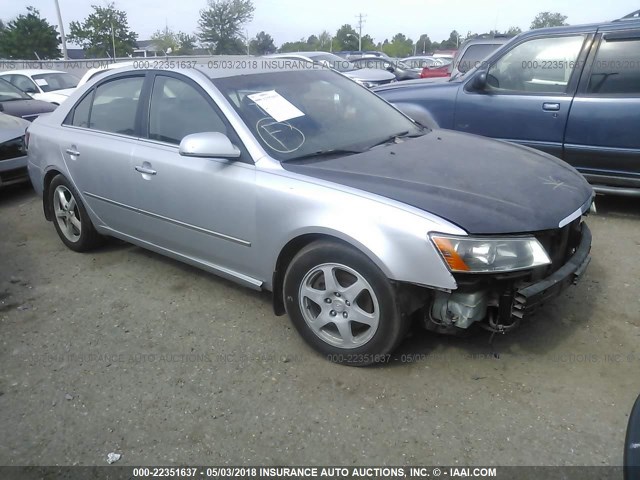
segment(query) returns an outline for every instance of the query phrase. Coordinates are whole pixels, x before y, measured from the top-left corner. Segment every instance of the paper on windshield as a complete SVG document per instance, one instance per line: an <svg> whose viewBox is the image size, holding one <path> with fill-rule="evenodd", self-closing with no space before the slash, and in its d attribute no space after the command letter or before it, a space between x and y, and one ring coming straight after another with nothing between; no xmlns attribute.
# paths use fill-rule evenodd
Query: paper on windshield
<svg viewBox="0 0 640 480"><path fill-rule="evenodd" d="M44 79L34 79L35 83L39 86L48 86L48 82Z"/></svg>
<svg viewBox="0 0 640 480"><path fill-rule="evenodd" d="M247 96L252 100L270 116L278 122L280 122L303 116L305 114L274 90L271 90L248 95Z"/></svg>

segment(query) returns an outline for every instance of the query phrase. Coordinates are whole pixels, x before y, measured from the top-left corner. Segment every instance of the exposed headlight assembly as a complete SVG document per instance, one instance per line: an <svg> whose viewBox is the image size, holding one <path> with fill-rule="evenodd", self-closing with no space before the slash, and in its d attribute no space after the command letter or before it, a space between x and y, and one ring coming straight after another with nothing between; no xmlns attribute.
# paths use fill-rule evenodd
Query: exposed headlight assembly
<svg viewBox="0 0 640 480"><path fill-rule="evenodd" d="M551 264L551 260L543 247L535 237L493 238L481 238L452 236L439 234L433 234L429 236L452 272L476 273L508 272L528 269L539 266Z"/></svg>

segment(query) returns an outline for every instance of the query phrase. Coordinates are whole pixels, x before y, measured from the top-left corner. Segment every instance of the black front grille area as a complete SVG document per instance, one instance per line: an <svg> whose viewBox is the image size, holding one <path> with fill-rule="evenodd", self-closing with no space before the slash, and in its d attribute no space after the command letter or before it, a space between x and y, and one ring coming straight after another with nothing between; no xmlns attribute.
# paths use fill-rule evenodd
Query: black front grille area
<svg viewBox="0 0 640 480"><path fill-rule="evenodd" d="M562 228L535 233L535 236L545 249L551 259L552 263L543 274L546 276L554 272L564 265L573 254L581 239L582 233L582 226L580 217Z"/></svg>
<svg viewBox="0 0 640 480"><path fill-rule="evenodd" d="M24 135L20 137L16 138L0 144L0 161L4 160L13 159L26 155L26 149L24 139Z"/></svg>

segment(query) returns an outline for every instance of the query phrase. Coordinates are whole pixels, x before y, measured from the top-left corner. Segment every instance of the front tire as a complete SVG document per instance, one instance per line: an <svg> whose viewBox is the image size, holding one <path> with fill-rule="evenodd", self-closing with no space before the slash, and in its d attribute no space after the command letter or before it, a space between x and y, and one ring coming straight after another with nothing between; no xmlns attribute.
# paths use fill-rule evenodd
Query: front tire
<svg viewBox="0 0 640 480"><path fill-rule="evenodd" d="M101 243L102 238L94 228L83 204L76 191L67 179L61 175L57 175L52 181L49 188L49 201L54 216L53 223L60 238L65 245L72 250L79 252L88 251Z"/></svg>
<svg viewBox="0 0 640 480"><path fill-rule="evenodd" d="M388 360L388 355L403 339L407 329L407 320L399 311L393 287L382 271L364 254L352 247L342 243L330 241L319 241L311 244L301 250L290 263L284 278L284 297L286 309L294 325L304 339L315 349L331 361L352 366L362 366Z"/></svg>

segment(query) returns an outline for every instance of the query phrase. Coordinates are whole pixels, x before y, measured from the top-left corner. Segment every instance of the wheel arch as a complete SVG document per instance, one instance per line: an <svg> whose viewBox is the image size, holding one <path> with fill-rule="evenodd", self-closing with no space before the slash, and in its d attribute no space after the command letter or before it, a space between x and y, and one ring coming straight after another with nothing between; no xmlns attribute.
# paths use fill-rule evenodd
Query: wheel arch
<svg viewBox="0 0 640 480"><path fill-rule="evenodd" d="M282 247L276 260L272 276L272 283L273 305L274 313L279 316L286 314L285 310L283 294L283 288L284 276L289 265L297 253L311 243L322 240L326 240L344 244L356 249L368 257L385 275L389 276L389 271L381 260L372 252L354 239L350 238L346 238L342 235L330 232L320 232L316 233L306 233L300 234L291 239Z"/></svg>
<svg viewBox="0 0 640 480"><path fill-rule="evenodd" d="M49 188L51 184L53 179L58 175L64 175L58 169L52 168L45 173L43 180L43 195L42 197L44 214L47 221L53 221L53 212L52 207L49 200L50 199Z"/></svg>

